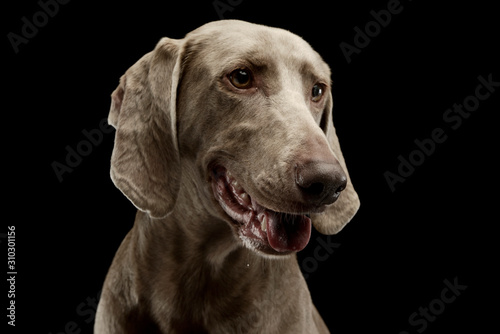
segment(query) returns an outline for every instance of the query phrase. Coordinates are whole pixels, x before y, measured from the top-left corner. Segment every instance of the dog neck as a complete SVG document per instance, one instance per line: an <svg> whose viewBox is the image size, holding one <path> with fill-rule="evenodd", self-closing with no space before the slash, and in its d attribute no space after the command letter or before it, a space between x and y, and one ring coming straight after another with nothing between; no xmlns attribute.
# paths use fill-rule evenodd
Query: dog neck
<svg viewBox="0 0 500 334"><path fill-rule="evenodd" d="M189 270L205 268L214 276L231 268L231 272L237 272L241 270L248 272L251 267L268 268L279 272L282 266L289 268L291 263L297 263L295 254L280 256L274 256L259 254L254 250L246 248L240 240L236 237L228 224L224 221L207 215L202 218L200 216L190 217L194 212L187 212L180 215L175 212L163 219L153 219L143 212L138 211L135 224L137 243L137 255L145 261L153 253L164 254L164 262L166 257L171 263L167 264L176 268Z"/></svg>
<svg viewBox="0 0 500 334"><path fill-rule="evenodd" d="M293 281L292 287L303 280L295 255L290 255L279 258L271 258L258 254L242 245L233 234L227 223L206 216L201 220L199 215L193 220L189 218L190 213L178 215L175 211L165 219L154 219L139 211L136 218L134 235L136 248L133 252L136 259L143 266L149 267L149 272L157 277L148 277L148 281L168 285L168 289L181 292L182 300L176 301L190 308L189 300L199 301L200 295L204 295L207 302L218 302L222 299L232 307L230 296L234 296L234 300L248 296L259 299L266 299L265 294L271 292L280 294L289 287L282 282L288 280ZM191 226L194 220L197 226ZM278 284L283 285L277 289Z"/></svg>

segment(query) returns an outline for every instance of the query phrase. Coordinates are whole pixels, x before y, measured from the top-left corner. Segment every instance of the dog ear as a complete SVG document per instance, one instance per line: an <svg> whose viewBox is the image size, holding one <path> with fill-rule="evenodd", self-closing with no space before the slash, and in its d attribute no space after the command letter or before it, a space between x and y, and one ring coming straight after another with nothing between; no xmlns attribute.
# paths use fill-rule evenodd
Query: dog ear
<svg viewBox="0 0 500 334"><path fill-rule="evenodd" d="M176 96L181 67L180 55L183 41L162 38L153 51L145 55L121 77L119 85L113 93L108 122L116 128L115 141L111 159L111 177L114 183L137 208L148 213L152 218L162 218L173 210L180 185L181 174L176 125Z"/></svg>
<svg viewBox="0 0 500 334"><path fill-rule="evenodd" d="M347 177L347 183L346 187L340 194L339 198L322 213L311 215L314 226L321 234L336 234L351 220L359 208L360 202L357 194L352 184L340 147L338 138L333 124L332 117L333 102L331 93L330 91L328 101L320 125L323 129L326 135L329 145L338 161L339 161Z"/></svg>

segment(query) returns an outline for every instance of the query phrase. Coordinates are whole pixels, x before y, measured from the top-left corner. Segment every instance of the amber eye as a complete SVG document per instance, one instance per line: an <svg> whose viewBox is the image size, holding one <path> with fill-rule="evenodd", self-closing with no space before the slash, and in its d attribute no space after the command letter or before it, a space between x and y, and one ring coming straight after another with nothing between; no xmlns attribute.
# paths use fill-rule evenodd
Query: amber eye
<svg viewBox="0 0 500 334"><path fill-rule="evenodd" d="M320 101L324 93L324 91L325 89L323 84L320 84L318 83L314 85L311 92L311 98L313 102L317 102Z"/></svg>
<svg viewBox="0 0 500 334"><path fill-rule="evenodd" d="M245 68L235 70L229 74L229 79L234 87L238 88L239 89L247 89L251 87L252 85L252 76L250 70L249 70Z"/></svg>

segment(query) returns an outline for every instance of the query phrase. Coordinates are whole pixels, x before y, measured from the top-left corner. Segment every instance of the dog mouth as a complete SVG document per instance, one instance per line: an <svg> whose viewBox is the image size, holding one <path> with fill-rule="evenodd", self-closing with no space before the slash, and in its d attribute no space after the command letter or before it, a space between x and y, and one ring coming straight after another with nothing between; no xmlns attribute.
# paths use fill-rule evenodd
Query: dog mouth
<svg viewBox="0 0 500 334"><path fill-rule="evenodd" d="M222 167L217 167L213 170L212 187L215 197L222 208L231 219L238 231L239 237L245 244L251 248L257 249L269 254L281 255L299 251L306 247L309 241L311 233L311 220L306 214L298 214L279 212L266 208L260 204L246 192L240 184L226 168Z"/></svg>

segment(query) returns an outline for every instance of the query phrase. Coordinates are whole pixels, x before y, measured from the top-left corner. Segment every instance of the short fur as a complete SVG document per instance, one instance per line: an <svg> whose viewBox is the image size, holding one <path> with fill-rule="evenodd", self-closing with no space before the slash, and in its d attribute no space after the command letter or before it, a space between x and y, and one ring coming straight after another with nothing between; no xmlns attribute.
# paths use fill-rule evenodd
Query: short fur
<svg viewBox="0 0 500 334"><path fill-rule="evenodd" d="M347 176L347 186L336 202L320 210L310 210L314 227L324 234L337 233L357 212L359 201L348 174L332 121L332 97L330 91L330 70L318 54L301 38L287 31L239 21L228 20L209 23L193 31L181 40L162 38L154 50L144 56L123 75L117 88L113 93L109 121L117 130L111 162L111 177L115 184L138 209L135 223L118 250L106 278L96 317L95 334L128 333L329 333L313 304L295 255L267 256L238 238L234 224L215 199L211 186L210 168L221 163L234 175L247 192L265 207L280 212L294 212L304 207L292 173L298 161L306 161L310 156L333 159L339 162ZM257 88L241 93L229 84L227 74L241 67L252 68ZM309 99L311 88L317 80L326 83L328 90L322 102L314 105Z"/></svg>

